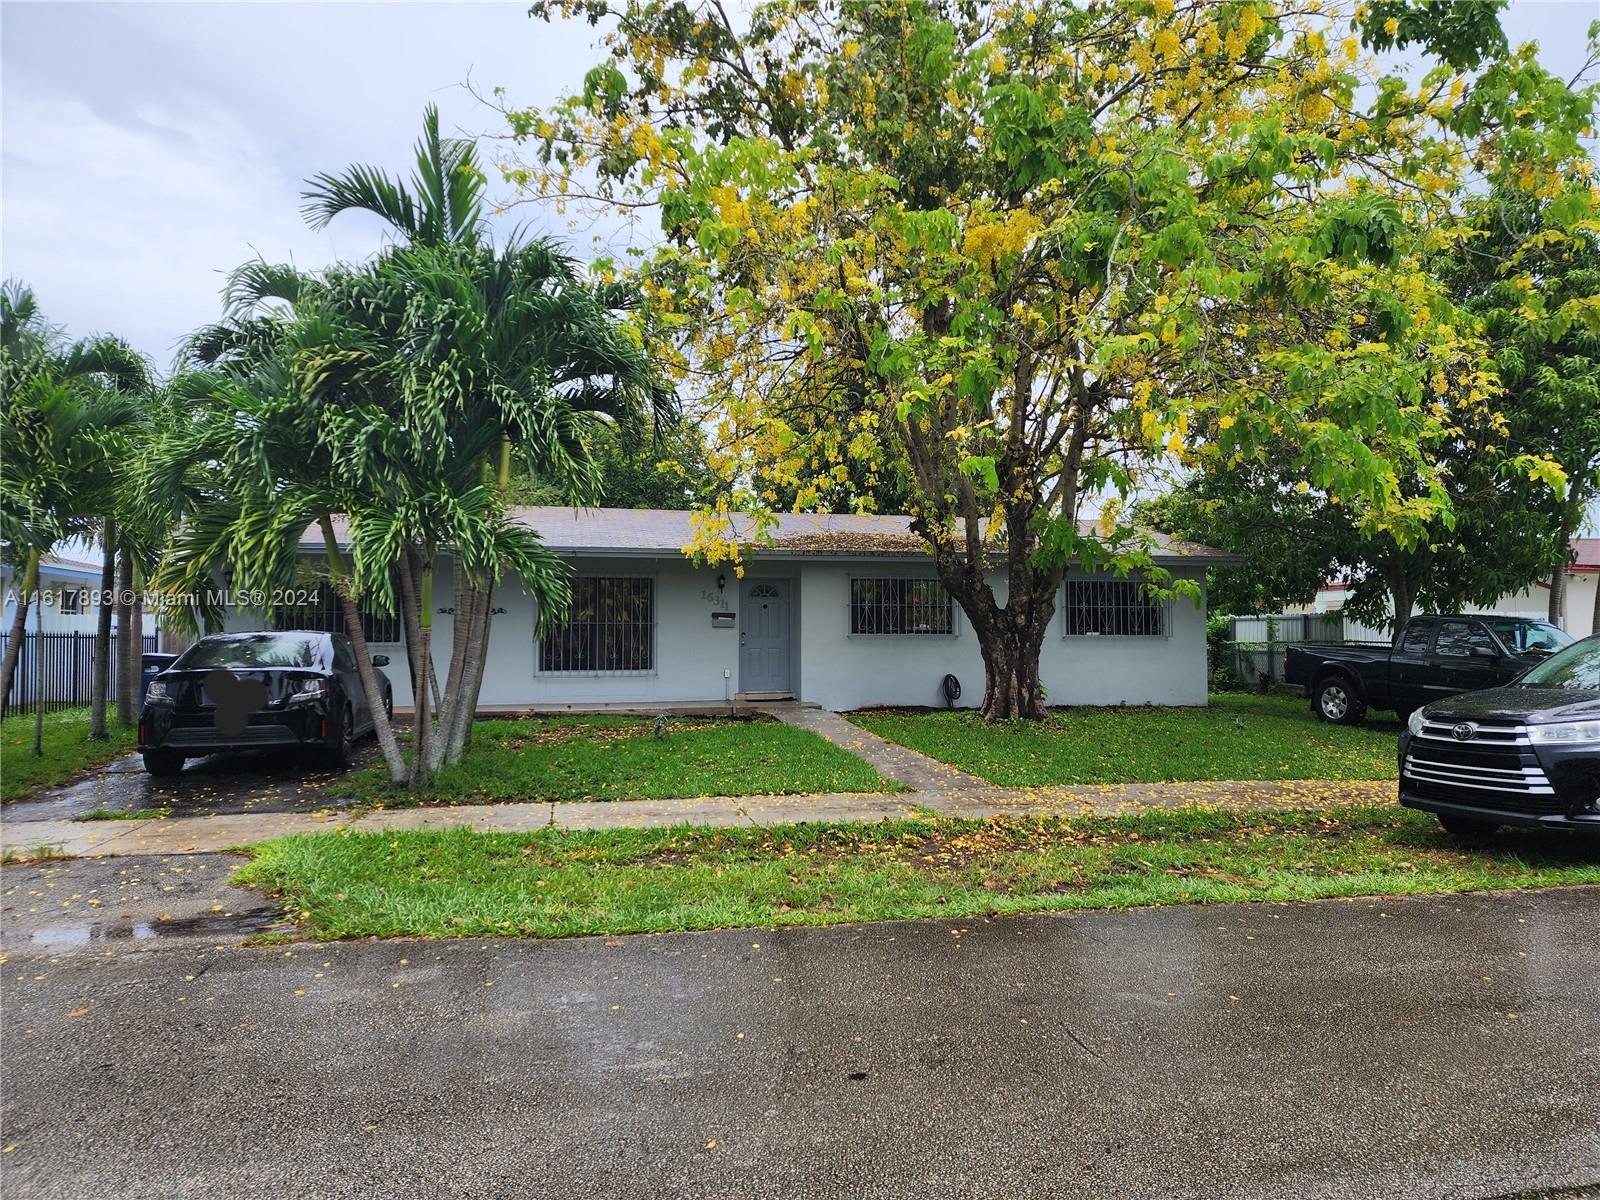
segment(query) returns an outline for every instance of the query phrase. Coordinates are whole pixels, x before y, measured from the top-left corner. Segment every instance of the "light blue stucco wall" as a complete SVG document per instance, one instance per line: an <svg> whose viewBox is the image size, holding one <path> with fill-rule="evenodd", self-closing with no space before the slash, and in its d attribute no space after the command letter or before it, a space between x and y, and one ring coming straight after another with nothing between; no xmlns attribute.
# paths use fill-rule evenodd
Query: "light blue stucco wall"
<svg viewBox="0 0 1600 1200"><path fill-rule="evenodd" d="M977 706L983 699L984 671L979 643L958 607L954 635L870 636L850 635L847 601L851 576L932 578L931 570L873 565L807 564L803 570L800 638L803 698L840 711L875 705L943 705L942 681L945 674L955 674L962 686L961 706ZM1041 676L1050 704L1136 704L1189 705L1206 703L1207 688L1203 609L1185 599L1175 599L1169 613L1168 637L1064 637L1064 619L1058 610L1041 648ZM988 579L1002 603L1007 592L1002 577L992 572ZM1188 577L1202 579L1203 572L1195 570Z"/></svg>
<svg viewBox="0 0 1600 1200"><path fill-rule="evenodd" d="M515 581L506 581L496 593L497 607L480 701L483 705L556 709L574 706L725 702L739 691L739 628L712 626L713 610L739 610L740 585L731 568L700 568L682 558L568 558L575 573L653 577L655 581L654 670L635 674L540 673L534 632L535 608L531 595ZM963 707L982 703L984 674L978 642L958 608L955 635L851 636L847 603L851 576L932 578L931 569L914 564L865 562L859 564L757 558L747 565L747 580L782 579L791 583L793 686L798 698L840 711L875 705L944 705L940 683L947 672L961 680ZM1058 610L1042 648L1041 673L1050 704L1205 704L1207 691L1203 609L1184 599L1174 599L1165 637L1066 637ZM453 630L453 600L450 564L441 561L435 576L434 659L441 681L447 671ZM390 654L396 705L408 708L412 699L403 646L374 644L374 652ZM1003 600L1004 581L996 574L989 580ZM1173 572L1202 580L1202 569ZM726 591L718 592L718 575L726 577Z"/></svg>
<svg viewBox="0 0 1600 1200"><path fill-rule="evenodd" d="M582 557L568 560L575 573L651 577L655 582L654 668L651 672L620 674L541 673L538 669L534 600L524 587L508 580L496 592L495 605L506 610L494 616L480 702L484 706L523 706L549 708L571 705L721 702L732 697L737 686L737 630L712 627L710 612L723 607L736 608L737 586L732 570L699 568L681 557L663 559ZM434 661L441 682L448 669L455 615L436 611L454 607L453 584L448 564L442 561L435 573ZM410 707L412 696L403 645L374 646L375 652L388 653L393 661L386 669L394 685L396 705ZM719 573L727 578L726 599L719 596L716 583Z"/></svg>

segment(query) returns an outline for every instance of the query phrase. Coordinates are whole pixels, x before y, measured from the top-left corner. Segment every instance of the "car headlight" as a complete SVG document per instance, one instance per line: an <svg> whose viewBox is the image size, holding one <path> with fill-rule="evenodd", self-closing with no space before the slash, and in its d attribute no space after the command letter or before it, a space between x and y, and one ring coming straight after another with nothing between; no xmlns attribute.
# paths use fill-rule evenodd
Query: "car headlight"
<svg viewBox="0 0 1600 1200"><path fill-rule="evenodd" d="M1414 736L1421 732L1426 720L1425 716L1420 709L1411 712L1407 719L1407 725L1409 733Z"/></svg>
<svg viewBox="0 0 1600 1200"><path fill-rule="evenodd" d="M303 681L297 689L290 696L290 700L299 700L312 699L325 695L327 690L326 681L320 678L316 678Z"/></svg>
<svg viewBox="0 0 1600 1200"><path fill-rule="evenodd" d="M1527 733L1531 743L1553 745L1600 743L1600 720L1589 720L1535 724L1527 726Z"/></svg>
<svg viewBox="0 0 1600 1200"><path fill-rule="evenodd" d="M172 698L168 683L158 679L151 681L146 692L146 701L170 702Z"/></svg>

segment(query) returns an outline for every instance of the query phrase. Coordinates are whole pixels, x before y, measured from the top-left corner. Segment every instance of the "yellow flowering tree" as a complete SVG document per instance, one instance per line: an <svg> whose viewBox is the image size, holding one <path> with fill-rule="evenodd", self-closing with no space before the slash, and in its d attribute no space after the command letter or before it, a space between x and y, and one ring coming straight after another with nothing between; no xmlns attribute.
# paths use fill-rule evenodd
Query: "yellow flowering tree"
<svg viewBox="0 0 1600 1200"><path fill-rule="evenodd" d="M1290 454L1312 486L1350 506L1367 529L1415 540L1449 508L1431 453L1452 431L1449 399L1493 403L1480 347L1424 266L1432 232L1482 153L1515 158L1538 187L1560 149L1507 136L1543 118L1542 99L1480 105L1470 131L1459 120L1475 66L1499 30L1492 17L1442 38L1319 2L1128 0L1112 4L768 1L736 25L720 3L683 0L552 0L533 9L603 23L609 51L578 93L548 111L506 110L523 155L503 167L529 193L659 216L662 239L637 265L654 330L672 337L675 370L703 408L721 497L702 514L694 554L736 559L728 512L873 504L883 470L903 471L913 525L984 649L987 717L1042 716L1037 657L1069 566L1137 574L1151 590L1195 596L1196 588L1159 570L1119 501L1200 459ZM1417 83L1378 78L1360 42L1416 40L1446 60Z"/></svg>

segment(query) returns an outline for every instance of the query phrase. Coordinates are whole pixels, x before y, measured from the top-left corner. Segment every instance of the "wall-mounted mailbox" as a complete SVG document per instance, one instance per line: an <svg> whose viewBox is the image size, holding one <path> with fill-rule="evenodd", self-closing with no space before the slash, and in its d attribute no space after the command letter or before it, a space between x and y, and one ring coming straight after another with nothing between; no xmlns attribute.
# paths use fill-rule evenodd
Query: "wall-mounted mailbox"
<svg viewBox="0 0 1600 1200"><path fill-rule="evenodd" d="M732 611L712 611L711 616L711 622L714 628L734 628L736 620L736 613Z"/></svg>

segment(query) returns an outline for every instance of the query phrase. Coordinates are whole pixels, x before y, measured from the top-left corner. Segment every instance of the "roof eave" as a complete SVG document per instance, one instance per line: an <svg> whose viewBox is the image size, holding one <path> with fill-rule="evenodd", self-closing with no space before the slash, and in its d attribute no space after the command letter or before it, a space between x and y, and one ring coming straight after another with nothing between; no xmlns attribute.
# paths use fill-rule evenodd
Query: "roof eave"
<svg viewBox="0 0 1600 1200"><path fill-rule="evenodd" d="M758 547L746 552L749 559L765 561L856 562L884 561L911 562L931 562L931 555L921 551L899 550L872 551L864 550L821 550L767 549ZM640 559L688 558L679 547L564 546L546 543L544 548L559 556L589 558ZM1158 552L1152 555L1152 563L1164 567L1181 566L1224 567L1243 565L1245 556L1233 554L1194 555ZM321 542L301 542L302 553L322 553L324 548ZM348 548L348 543L341 541L341 548Z"/></svg>

